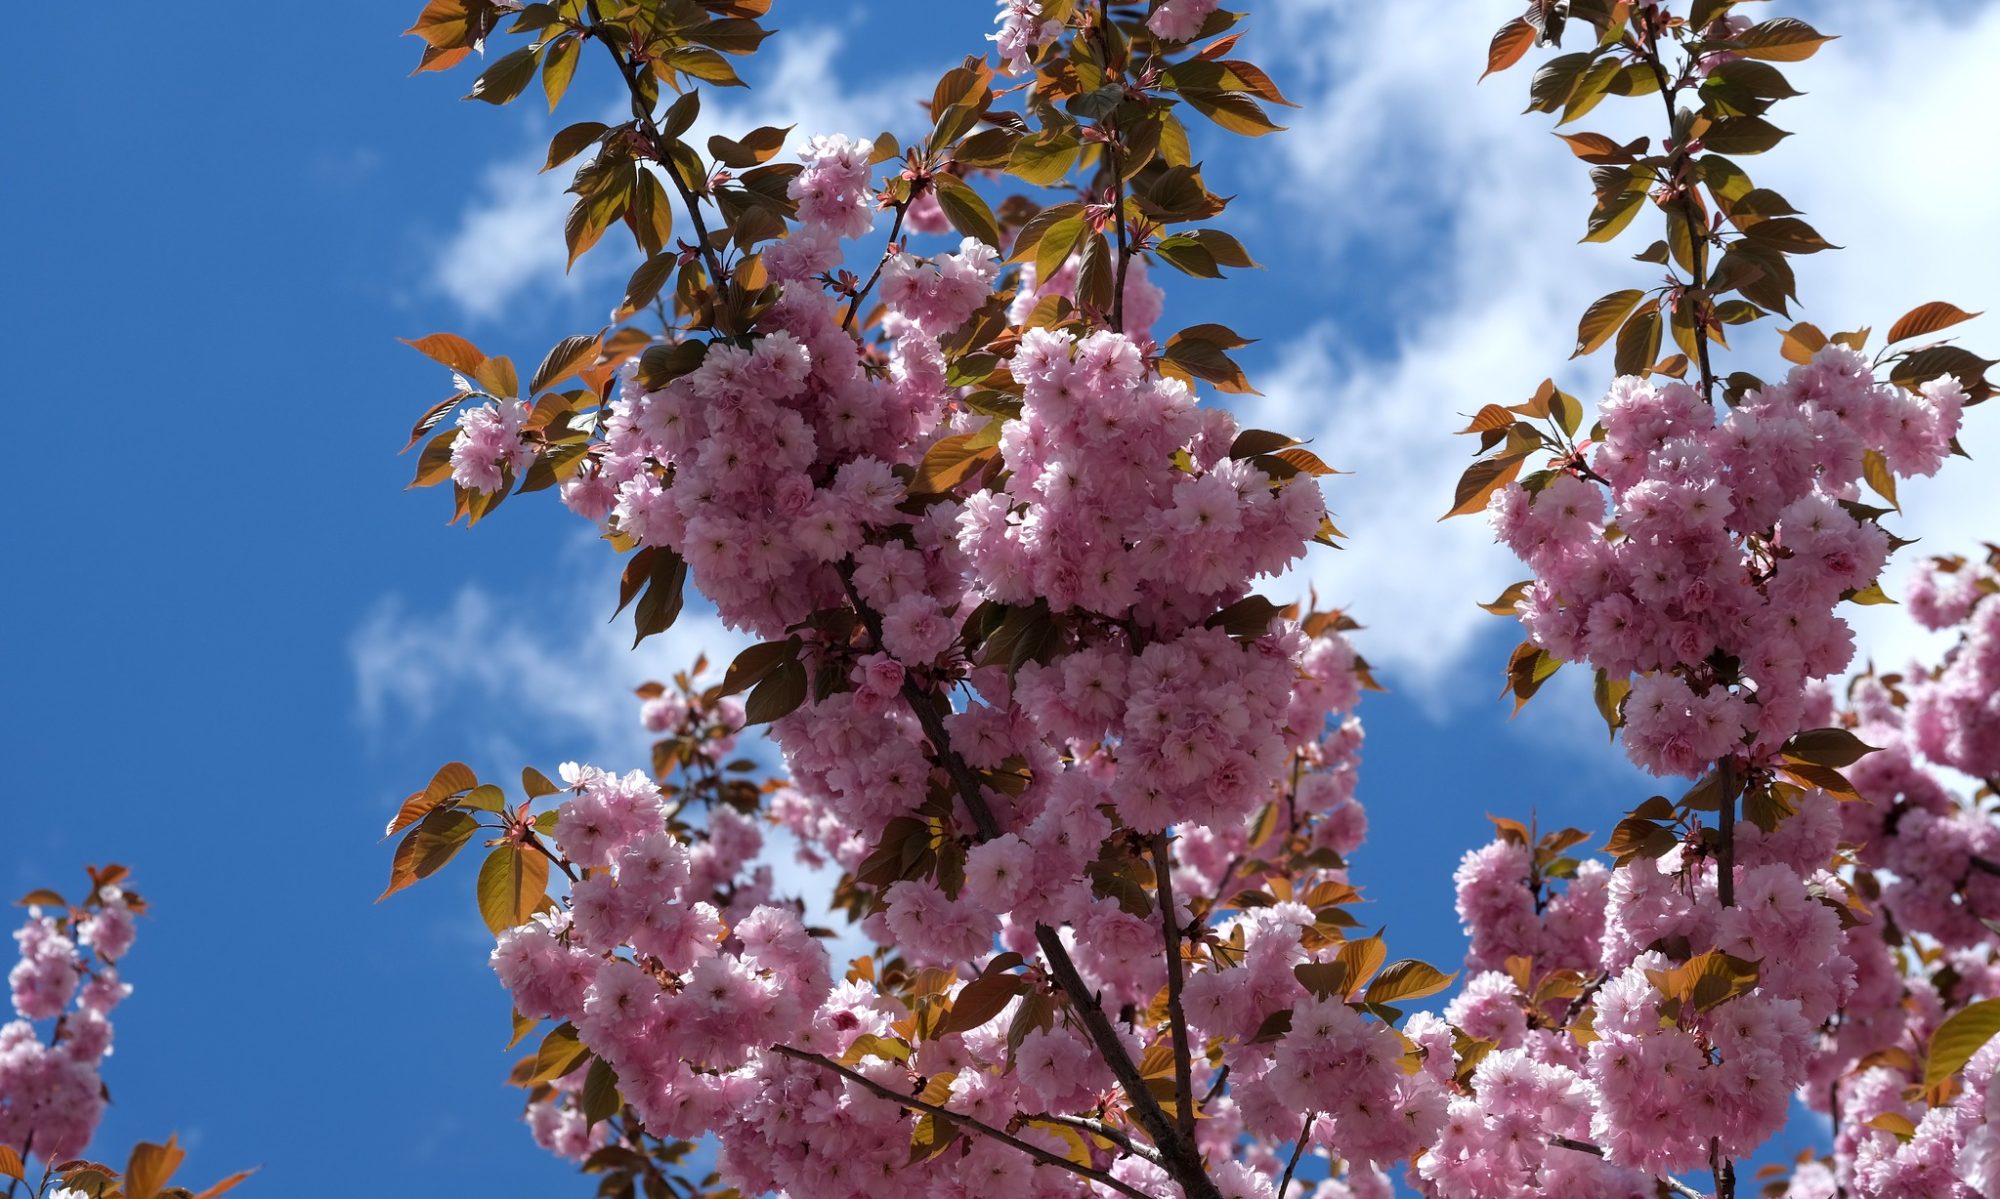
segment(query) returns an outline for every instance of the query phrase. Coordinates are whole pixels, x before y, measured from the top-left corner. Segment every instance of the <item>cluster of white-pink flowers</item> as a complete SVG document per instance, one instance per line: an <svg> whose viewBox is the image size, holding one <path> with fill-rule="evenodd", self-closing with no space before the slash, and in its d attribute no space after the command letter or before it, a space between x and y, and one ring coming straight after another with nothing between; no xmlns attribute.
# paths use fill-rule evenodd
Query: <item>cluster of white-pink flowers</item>
<svg viewBox="0 0 2000 1199"><path fill-rule="evenodd" d="M112 1049L111 1011L132 991L120 978L115 964L130 950L135 936L134 915L118 886L100 886L91 907L79 913L46 911L40 906L30 906L25 924L14 933L20 958L7 975L17 1019L0 1027L0 1145L56 1163L79 1156L97 1127L106 1101L98 1067ZM46 1040L36 1024L45 1022L50 1030Z"/></svg>
<svg viewBox="0 0 2000 1199"><path fill-rule="evenodd" d="M521 481L537 456L538 448L520 435L531 408L524 400L503 399L463 409L457 419L459 435L452 445L450 460L453 479L457 485L471 491L495 493Z"/></svg>
<svg viewBox="0 0 2000 1199"><path fill-rule="evenodd" d="M1041 4L1036 0L999 0L999 11L994 22L1002 27L987 39L994 42L1004 70L1009 74L1019 74L1030 69L1035 51L1059 37L1064 27L1062 22L1045 18Z"/></svg>
<svg viewBox="0 0 2000 1199"><path fill-rule="evenodd" d="M1498 536L1533 568L1537 578L1518 608L1532 642L1561 659L1587 662L1614 678L1639 674L1625 705L1624 745L1635 762L1656 774L1693 776L1732 752L1766 756L1801 727L1808 683L1846 669L1853 657L1853 631L1835 610L1842 599L1873 584L1891 548L1885 531L1848 511L1872 451L1892 475L1929 475L1942 463L1957 430L1964 389L1949 375L1925 384L1919 393L1876 382L1865 358L1835 343L1777 383L1751 393L1721 419L1694 389L1682 383L1621 378L1599 408L1604 437L1590 458L1591 478L1579 468L1559 472L1536 493L1514 484L1496 491L1490 510Z"/></svg>
<svg viewBox="0 0 2000 1199"><path fill-rule="evenodd" d="M842 980L796 913L754 885L716 903L756 850L733 809L712 806L707 838L691 844L667 831L666 801L649 778L572 767L552 839L581 875L561 909L503 934L493 960L523 1016L572 1022L588 1049L615 1069L629 1115L660 1137L718 1136L722 1174L741 1191L825 1195L1092 1194L1093 1185L982 1139L910 1170L910 1120L900 1107L796 1054L842 1059L896 1093L949 1075L948 1107L1063 1153L1070 1144L1046 1118L1101 1114L1118 1091L1097 1047L1068 1019L1022 1013L1050 984L1038 930L1056 929L1087 986L1110 1004L1146 1004L1167 982L1149 890L1108 893L1093 872L1109 840L1172 830L1180 895L1288 887L1299 897L1232 917L1205 933L1230 946L1188 979L1191 1024L1221 1045L1231 1082L1205 1105L1198 1141L1219 1162L1248 1136L1266 1148L1223 1171L1225 1194L1268 1195L1283 1167L1275 1151L1305 1130L1341 1176L1326 1194L1387 1195L1383 1168L1426 1142L1446 1107L1437 1070L1406 1072L1404 1042L1387 1025L1310 991L1294 968L1332 960L1341 940L1332 912L1353 897L1343 863L1366 829L1355 791L1357 659L1338 631L1277 620L1246 628L1208 622L1300 556L1326 516L1311 476L1274 477L1235 450L1235 421L1148 369L1141 340L1117 332L1029 329L1004 364L1021 392L1018 412L972 411L946 383L937 342L988 302L998 257L977 241L926 259L896 250L881 274L887 369L872 370L820 279L867 220L864 143L816 139L794 189L803 227L766 255L786 289L746 344L711 343L699 366L651 392L628 379L605 419L603 444L563 492L570 507L644 544L679 551L726 622L770 639L793 637L814 691L773 727L792 779L768 803L812 857L856 873L898 825L935 815L944 754L982 776L988 835L958 797L947 802L960 866L862 884L865 932L915 966L953 971L942 998L959 995L1000 951L1023 959L1022 992L979 1026L914 1038L904 1001L860 972ZM926 492L910 486L934 444L951 439L989 451L994 465ZM584 1152L570 1081L530 1110L539 1138L568 1153ZM1093 1164L1151 1194L1170 1184L1150 1159L1092 1149ZM1044 648L984 666L994 620L1025 626ZM956 687L936 744L906 695ZM1168 1035L1145 1022L1127 1031L1135 1057ZM915 1053L904 1061L861 1038L906 1039ZM1293 1032L1259 1039L1263 1022L1289 1014ZM1198 1056L1196 1082L1212 1087L1222 1068ZM846 625L813 619L827 609L854 612Z"/></svg>

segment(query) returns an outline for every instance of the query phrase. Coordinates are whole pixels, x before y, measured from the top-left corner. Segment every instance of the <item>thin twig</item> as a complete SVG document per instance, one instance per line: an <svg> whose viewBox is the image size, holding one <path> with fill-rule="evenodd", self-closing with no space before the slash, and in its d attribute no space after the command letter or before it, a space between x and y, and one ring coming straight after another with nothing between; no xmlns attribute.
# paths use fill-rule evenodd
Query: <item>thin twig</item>
<svg viewBox="0 0 2000 1199"><path fill-rule="evenodd" d="M1123 200L1123 180L1117 145L1118 131L1114 122L1104 143L1111 177L1117 254L1114 274L1111 325L1114 332L1123 333L1123 317L1124 295L1129 258L1128 239ZM1110 39L1106 31L1110 22L1109 0L1100 0L1098 35L1106 60L1106 67L1110 67L1111 51ZM1104 128L1101 120L1098 127Z"/></svg>
<svg viewBox="0 0 2000 1199"><path fill-rule="evenodd" d="M1284 1199L1297 1166L1301 1159L1314 1123L1318 1117L1318 1111L1309 1111L1298 1137L1276 1193L1275 1199Z"/></svg>
<svg viewBox="0 0 2000 1199"><path fill-rule="evenodd" d="M842 324L843 329L850 329L861 305L878 280L886 264L897 250L898 240L909 202L895 204L895 214L887 244L872 273L853 297Z"/></svg>
<svg viewBox="0 0 2000 1199"><path fill-rule="evenodd" d="M664 171L680 196L693 227L719 302L726 294L728 278L714 249L697 198L680 176L671 159L671 155L661 143L662 135L642 94L638 64L625 56L603 33L603 27L596 0L585 0L591 27L586 33L602 43L613 58L628 88L631 108L636 121L643 127Z"/></svg>
<svg viewBox="0 0 2000 1199"><path fill-rule="evenodd" d="M1567 1137L1553 1136L1548 1139L1551 1146L1589 1154L1601 1158L1606 1156L1605 1150L1599 1146ZM1685 1199L1710 1199L1701 1192L1671 1177L1659 1176L1655 1181Z"/></svg>
<svg viewBox="0 0 2000 1199"><path fill-rule="evenodd" d="M1087 1117L1053 1113L1043 1113L1039 1118L1074 1127L1113 1142L1125 1151L1150 1161L1157 1165L1161 1162L1160 1154L1153 1146L1135 1141L1123 1131L1103 1121Z"/></svg>
<svg viewBox="0 0 2000 1199"><path fill-rule="evenodd" d="M1151 845L1167 964L1168 1013L1174 1054L1176 1115L1181 1135L1192 1141L1195 1135L1195 1112L1192 1095L1192 1068L1188 1029L1183 1002L1184 979L1181 946L1181 935L1171 876L1172 862L1171 843L1163 829L1153 836Z"/></svg>
<svg viewBox="0 0 2000 1199"><path fill-rule="evenodd" d="M579 881L579 877L570 864L550 851L540 838L531 834L526 839L526 844L530 845L537 850L553 864L559 868L572 883Z"/></svg>
<svg viewBox="0 0 2000 1199"><path fill-rule="evenodd" d="M1041 1162L1073 1173L1136 1199L1152 1199L1143 1192L1099 1170L1078 1164L1067 1158L1021 1139L972 1117L897 1091L822 1055L781 1045L771 1047L771 1052L831 1070L882 1098L910 1110L925 1112L971 1129L998 1142L1019 1150Z"/></svg>
<svg viewBox="0 0 2000 1199"><path fill-rule="evenodd" d="M1691 282L1698 295L1693 325L1704 401L1713 406L1714 374L1710 357L1708 328L1713 316L1712 300L1706 293L1707 279L1708 231L1701 217L1697 199L1692 182L1680 193L1682 214L1690 239ZM1664 65L1660 57L1657 32L1648 31L1646 60L1654 73L1666 112L1668 123L1668 138L1672 138L1677 115L1675 102L1680 86L1670 86ZM1670 178L1669 186L1678 186L1678 182Z"/></svg>

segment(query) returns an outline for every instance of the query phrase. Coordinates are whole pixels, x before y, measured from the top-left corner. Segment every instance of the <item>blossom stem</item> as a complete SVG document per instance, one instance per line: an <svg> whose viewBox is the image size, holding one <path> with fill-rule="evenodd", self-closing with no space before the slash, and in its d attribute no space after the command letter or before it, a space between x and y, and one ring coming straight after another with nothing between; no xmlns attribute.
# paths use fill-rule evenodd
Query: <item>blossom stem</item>
<svg viewBox="0 0 2000 1199"><path fill-rule="evenodd" d="M1275 1199L1285 1199L1289 1186L1307 1143L1313 1126L1319 1115L1318 1111L1308 1111L1276 1193Z"/></svg>
<svg viewBox="0 0 2000 1199"><path fill-rule="evenodd" d="M858 1072L822 1055L782 1045L770 1047L772 1052L833 1071L874 1094L909 1110L921 1111L951 1121L1025 1153L1038 1161L1070 1172L1135 1199L1150 1199L1145 1193L1107 1174L1020 1139L972 1117L910 1095L902 1094Z"/></svg>
<svg viewBox="0 0 2000 1199"><path fill-rule="evenodd" d="M895 214L887 243L870 276L853 297L842 324L843 329L851 329L857 313L863 301L876 284L887 262L896 251L901 230L909 202L895 204Z"/></svg>
<svg viewBox="0 0 2000 1199"><path fill-rule="evenodd" d="M1181 946L1181 934L1171 876L1172 858L1170 839L1163 829L1153 836L1151 845L1160 907L1166 957L1169 1019L1174 1050L1176 1115L1181 1135L1192 1142L1195 1134L1195 1112L1192 1094L1192 1069L1188 1030L1183 1001L1184 975Z"/></svg>
<svg viewBox="0 0 2000 1199"><path fill-rule="evenodd" d="M579 877L575 872L570 863L559 857L549 850L539 837L530 834L526 839L526 843L538 851L560 870L573 883L579 881Z"/></svg>

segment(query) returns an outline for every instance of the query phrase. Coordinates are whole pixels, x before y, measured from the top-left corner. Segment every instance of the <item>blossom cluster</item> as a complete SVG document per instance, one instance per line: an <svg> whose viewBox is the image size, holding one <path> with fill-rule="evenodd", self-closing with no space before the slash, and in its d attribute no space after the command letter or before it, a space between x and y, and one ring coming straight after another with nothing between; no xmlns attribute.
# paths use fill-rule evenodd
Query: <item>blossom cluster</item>
<svg viewBox="0 0 2000 1199"><path fill-rule="evenodd" d="M1820 1027L1857 989L1840 916L1822 896L1845 894L1832 872L1838 823L1831 798L1816 794L1772 836L1746 825L1734 862L1734 904L1719 902L1716 862L1698 862L1680 845L1655 858L1640 856L1611 871L1589 861L1575 868L1564 888L1550 895L1534 873L1539 849L1505 837L1467 855L1458 874L1458 908L1472 938L1471 979L1445 1015L1466 1036L1493 1046L1472 1077L1465 1122L1420 1167L1438 1196L1559 1195L1581 1163L1553 1150L1524 1163L1511 1147L1527 1135L1544 1146L1554 1137L1601 1148L1605 1165L1633 1172L1621 1186L1645 1188L1647 1179L1704 1168L1713 1144L1732 1157L1747 1154L1784 1125L1790 1094L1807 1082ZM1675 971L1689 964L1724 975L1742 971L1720 997L1705 997ZM1498 1060L1532 1080L1536 1102L1515 1102L1521 1078L1480 1074Z"/></svg>
<svg viewBox="0 0 2000 1199"><path fill-rule="evenodd" d="M20 957L7 976L17 1019L0 1027L0 1145L56 1163L79 1156L97 1127L105 1102L99 1067L112 1050L111 1011L132 992L116 968L134 943L137 900L117 884L124 873L115 868L99 874L91 897L82 908L57 907L61 900L39 894L25 922L14 934ZM36 1025L45 1021L51 1029L46 1041Z"/></svg>
<svg viewBox="0 0 2000 1199"><path fill-rule="evenodd" d="M1498 537L1533 567L1537 578L1517 607L1531 642L1561 659L1585 661L1615 679L1638 673L1624 709L1624 742L1633 761L1655 774L1692 776L1743 747L1766 757L1802 725L1808 683L1848 668L1854 653L1852 629L1834 610L1842 600L1874 584L1892 546L1887 532L1848 508L1871 461L1894 476L1930 475L1950 451L1965 394L1957 379L1944 375L1914 392L1875 380L1866 359L1842 345L1829 344L1779 382L1751 392L1721 419L1696 390L1682 383L1630 377L1618 380L1599 408L1603 437L1584 467L1582 456L1536 491L1514 484L1496 491L1489 508Z"/></svg>
<svg viewBox="0 0 2000 1199"><path fill-rule="evenodd" d="M660 786L645 775L565 766L566 792L549 825L557 853L581 874L560 909L502 934L492 962L522 1016L573 1023L584 1045L616 1071L628 1118L656 1137L719 1136L725 1177L739 1188L822 1194L937 1195L940 1165L956 1185L1011 1184L1006 1193L1080 1195L1094 1192L1003 1147L977 1142L924 1170L908 1170L910 1123L896 1106L778 1048L854 1063L865 1076L906 1093L912 1074L952 1077L948 1106L992 1125L1101 1110L1116 1093L1116 1083L1082 1032L1039 1016L1023 994L974 1027L920 1041L907 1002L859 971L836 983L827 954L791 910L727 871L751 872L760 843L734 808L711 805L705 833L679 830ZM1354 651L1329 622L1285 663L1299 678L1290 709L1266 717L1288 728L1286 788L1265 795L1289 814L1260 828L1241 816L1179 825L1178 885L1186 895L1300 883L1299 899L1233 916L1213 932L1231 951L1189 980L1190 1023L1223 1044L1235 1083L1206 1108L1202 1145L1218 1158L1247 1135L1275 1147L1298 1136L1307 1110L1319 1111L1311 1144L1345 1163L1349 1178L1327 1194L1388 1195L1385 1168L1423 1141L1407 1108L1439 1116L1444 1100L1434 1078L1402 1071L1403 1043L1388 1026L1310 993L1293 970L1339 949L1336 907L1354 897L1340 862L1360 844L1366 820L1352 794L1362 730L1347 714L1361 694ZM1089 865L1110 831L1110 761L1064 769L1042 745L1050 773L1002 811L1011 831L971 847L955 900L929 879L894 883L862 928L909 959L959 974L938 999L958 1001L998 945L1033 958L1036 921L1059 925L1091 987L1122 1002L1141 1002L1164 984L1156 923L1092 892ZM538 1143L577 1158L604 1143L606 1125L582 1117L579 1067L536 1093L527 1116ZM1031 751L1044 733L1017 714L1011 732L954 714L955 742L978 763ZM705 720L686 693L665 692L643 701L647 728L685 734ZM798 823L817 784L806 777L772 791L767 819ZM822 830L800 841L856 866L870 839ZM1165 1184L1149 1162L1107 1158L1101 1164L1141 1189ZM1276 634L1260 654L1206 630L1192 638L1210 653L1261 658L1280 649ZM1251 1012L1289 1014L1296 1030L1276 1042L1258 1043ZM1245 862L1290 851L1327 863L1302 874ZM1079 742L1103 736L1070 726L1084 688L1046 714ZM1062 669L1031 663L1022 667L1023 688L1061 687ZM1248 1194L1267 1194L1274 1161L1239 1168ZM1054 1151L1066 1144L1050 1125L1032 1123L1023 1136ZM1352 1103L1331 1108L1317 1098L1323 1086L1351 1086ZM1315 1030L1332 1021L1354 1045L1353 1058ZM904 1037L916 1044L908 1062L887 1050ZM977 681L999 689L1005 674L987 668ZM1202 1062L1197 1081L1211 1086L1218 1070ZM756 902L717 902L734 890ZM813 726L796 715L780 728Z"/></svg>
<svg viewBox="0 0 2000 1199"><path fill-rule="evenodd" d="M2000 837L1987 802L1963 799L1951 779L1966 739L1932 735L1928 750L1917 731L1950 707L1933 698L1988 635L1982 617L2000 588L1995 566L1946 557L1926 563L1910 586L1911 611L1923 624L1960 633L1941 666L1856 676L1838 709L1825 685L1809 688L1802 719L1816 726L1847 727L1874 750L1846 769L1854 797L1805 790L1774 828L1738 825L1731 906L1718 902L1718 863L1683 844L1606 869L1590 860L1553 871L1548 848L1505 836L1467 855L1458 873L1458 909L1472 940L1467 965L1474 973L1445 1016L1462 1036L1491 1046L1469 1077L1460 1116L1418 1164L1431 1195L1456 1197L1566 1194L1572 1142L1602 1148L1601 1164L1629 1169L1634 1193L1650 1193L1648 1178L1704 1168L1712 1139L1719 1152L1741 1157L1782 1126L1792 1097L1837 1118L1832 1155L1797 1168L1786 1187L1788 1199L2000 1196L2000 1136L1991 1120L2000 1041L1970 1053L1952 1090L1920 1098L1934 1035L1955 1013L2000 999L2000 957L1989 929L2000 912ZM1676 971L1705 953L1718 976L1737 972L1736 984L1700 1000ZM1494 1073L1499 1061L1538 1080L1532 1095Z"/></svg>

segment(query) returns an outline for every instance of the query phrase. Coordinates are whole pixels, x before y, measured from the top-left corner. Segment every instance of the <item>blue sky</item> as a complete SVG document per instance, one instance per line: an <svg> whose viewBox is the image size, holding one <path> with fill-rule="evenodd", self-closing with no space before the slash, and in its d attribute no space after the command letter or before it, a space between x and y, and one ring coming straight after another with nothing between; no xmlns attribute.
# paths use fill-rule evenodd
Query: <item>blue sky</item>
<svg viewBox="0 0 2000 1199"><path fill-rule="evenodd" d="M100 1149L180 1131L197 1177L263 1163L262 1193L314 1199L366 1186L387 1195L586 1193L527 1141L504 1077L507 1004L487 970L468 868L374 906L389 855L374 837L399 798L453 756L496 776L577 756L641 761L628 687L721 640L699 615L635 656L609 625L611 562L555 504L515 501L475 532L445 527L446 497L404 491L403 430L449 381L394 339L450 327L527 362L561 335L597 326L623 275L609 265L563 281L559 201L527 165L555 125L525 101L503 112L456 102L470 76L409 78L411 1L357 0L302 16L150 22L136 31L122 6L87 6L0 76L6 335L23 446L10 479L4 699L10 818L0 888L74 884L83 861L125 861L155 908L132 958ZM1487 34L1516 7L1505 0L1287 0L1253 22L1245 47L1301 104L1281 138L1205 143L1209 179L1265 272L1174 286L1168 327L1219 318L1262 340L1242 357L1266 396L1239 404L1246 423L1309 434L1342 475L1329 490L1352 548L1322 552L1288 585L1352 607L1390 694L1368 699L1364 785L1374 831L1356 869L1397 952L1457 963L1448 873L1495 812L1602 829L1646 791L1606 743L1585 695L1562 681L1515 721L1494 697L1511 628L1473 608L1519 575L1472 522L1433 523L1464 460L1452 414L1523 398L1564 358L1581 307L1634 275L1622 254L1574 244L1588 199L1582 170L1520 105L1525 75L1475 83ZM1832 329L1884 321L1928 298L1988 308L2000 273L1999 164L1974 148L2000 139L2000 5L1949 0L1885 7L1854 1L1805 6L1839 41L1797 76L1810 93L1779 121L1803 135L1758 170L1847 249L1802 271L1809 316ZM911 126L917 96L990 28L983 0L790 1L733 115L859 134ZM1995 414L1979 411L1964 441L1981 463L1905 495L1909 531L1946 550L1993 534ZM580 118L613 102L585 76L568 103ZM1880 622L1865 633L1891 660L1915 642ZM1592 360L1559 376L1587 396L1609 367ZM1751 338L1745 366L1769 369L1768 341Z"/></svg>

